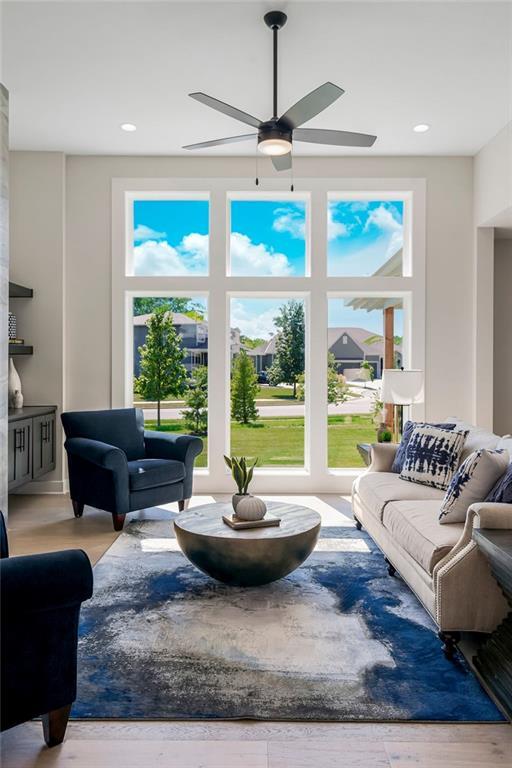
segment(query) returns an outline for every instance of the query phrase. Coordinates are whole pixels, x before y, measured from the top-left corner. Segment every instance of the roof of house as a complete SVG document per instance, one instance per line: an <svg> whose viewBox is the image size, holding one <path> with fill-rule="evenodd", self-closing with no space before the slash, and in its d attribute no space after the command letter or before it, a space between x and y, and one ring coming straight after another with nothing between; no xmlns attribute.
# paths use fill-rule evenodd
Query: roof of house
<svg viewBox="0 0 512 768"><path fill-rule="evenodd" d="M172 313L173 325L195 325L206 322L206 320L199 320L182 313L174 312L176 313ZM133 317L133 325L138 326L147 325L148 319L153 315L150 313L148 314L138 315Z"/></svg>
<svg viewBox="0 0 512 768"><path fill-rule="evenodd" d="M365 355L375 355L379 356L383 355L383 341L382 336L369 344L367 340L379 335L366 329L355 327L328 327L328 346L329 351L343 335L349 336L361 349ZM395 345L395 349L401 352L401 345Z"/></svg>
<svg viewBox="0 0 512 768"><path fill-rule="evenodd" d="M277 334L269 340L264 342L256 347L251 349L247 349L248 354L256 356L257 355L275 354Z"/></svg>

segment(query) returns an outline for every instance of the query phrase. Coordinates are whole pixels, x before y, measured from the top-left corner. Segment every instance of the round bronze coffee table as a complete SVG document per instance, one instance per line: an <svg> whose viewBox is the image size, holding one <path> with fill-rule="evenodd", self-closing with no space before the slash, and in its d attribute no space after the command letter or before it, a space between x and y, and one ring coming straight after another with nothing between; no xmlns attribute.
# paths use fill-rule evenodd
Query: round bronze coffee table
<svg viewBox="0 0 512 768"><path fill-rule="evenodd" d="M272 503L267 505L269 514L282 520L279 526L252 529L234 530L222 521L222 515L230 516L233 512L231 503L215 503L191 509L180 514L174 521L176 537L184 555L203 572L217 580L233 586L256 586L270 583L287 575L299 567L314 549L321 528L321 518L318 513L305 507L293 504Z"/></svg>

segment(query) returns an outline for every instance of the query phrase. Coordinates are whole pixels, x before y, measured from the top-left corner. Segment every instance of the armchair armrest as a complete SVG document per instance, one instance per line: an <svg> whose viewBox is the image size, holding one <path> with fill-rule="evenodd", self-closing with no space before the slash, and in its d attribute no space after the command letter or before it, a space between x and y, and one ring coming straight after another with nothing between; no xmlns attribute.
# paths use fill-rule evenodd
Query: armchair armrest
<svg viewBox="0 0 512 768"><path fill-rule="evenodd" d="M116 471L122 470L124 467L127 473L127 458L125 452L114 446L98 441L87 438L75 437L66 440L64 446L68 453L90 462L105 469Z"/></svg>
<svg viewBox="0 0 512 768"><path fill-rule="evenodd" d="M203 446L203 441L198 437L190 435L144 430L144 437L147 458L160 458L180 461L186 464L202 452Z"/></svg>
<svg viewBox="0 0 512 768"><path fill-rule="evenodd" d="M183 498L188 500L192 495L193 473L193 468L195 457L201 453L203 448L203 441L198 437L189 435L145 430L144 435L146 454L147 458L158 458L174 460L182 462L185 466L185 478L183 482Z"/></svg>
<svg viewBox="0 0 512 768"><path fill-rule="evenodd" d="M77 605L92 597L93 585L92 570L89 559L83 550L68 550L59 552L15 557L0 560L1 592L2 615L9 616L40 612Z"/></svg>
<svg viewBox="0 0 512 768"><path fill-rule="evenodd" d="M375 472L391 472L392 465L398 448L398 443L373 443L371 446L371 462L368 468L368 471Z"/></svg>

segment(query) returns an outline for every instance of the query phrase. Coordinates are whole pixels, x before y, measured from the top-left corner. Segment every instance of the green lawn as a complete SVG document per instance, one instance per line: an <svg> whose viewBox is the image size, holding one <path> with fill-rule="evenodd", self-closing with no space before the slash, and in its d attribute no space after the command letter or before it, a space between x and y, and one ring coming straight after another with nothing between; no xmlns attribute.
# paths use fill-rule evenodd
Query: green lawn
<svg viewBox="0 0 512 768"><path fill-rule="evenodd" d="M232 422L231 431L231 451L234 455L259 456L259 466L302 466L304 461L304 419L300 417L261 418L253 425L245 426ZM333 468L342 467L360 467L365 466L356 448L357 442L374 442L376 435L371 415L338 415L328 417L328 444L329 466ZM163 420L160 431L179 432L184 429L181 420ZM203 438L206 447L196 462L196 466L205 468L207 453L207 438ZM156 421L146 421L146 429L156 429Z"/></svg>

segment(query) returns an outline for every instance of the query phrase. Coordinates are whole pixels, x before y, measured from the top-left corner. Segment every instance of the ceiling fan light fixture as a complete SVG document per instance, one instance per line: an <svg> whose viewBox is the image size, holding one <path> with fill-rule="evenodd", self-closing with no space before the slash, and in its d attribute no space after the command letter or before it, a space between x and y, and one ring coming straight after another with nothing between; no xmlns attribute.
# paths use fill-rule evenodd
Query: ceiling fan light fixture
<svg viewBox="0 0 512 768"><path fill-rule="evenodd" d="M259 151L264 154L270 156L281 156L289 153L292 149L292 142L286 139L276 138L267 138L259 141L258 146Z"/></svg>

